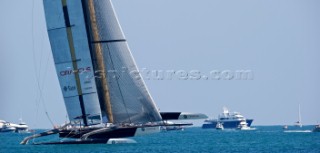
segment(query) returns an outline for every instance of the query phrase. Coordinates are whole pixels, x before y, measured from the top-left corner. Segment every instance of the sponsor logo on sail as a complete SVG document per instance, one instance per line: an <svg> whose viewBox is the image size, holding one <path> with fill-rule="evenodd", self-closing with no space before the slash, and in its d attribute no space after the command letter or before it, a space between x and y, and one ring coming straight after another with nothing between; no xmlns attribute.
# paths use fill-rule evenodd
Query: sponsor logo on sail
<svg viewBox="0 0 320 153"><path fill-rule="evenodd" d="M76 87L74 86L64 86L63 89L65 92L70 91L76 90Z"/></svg>
<svg viewBox="0 0 320 153"><path fill-rule="evenodd" d="M75 73L79 73L79 74L87 72L91 72L92 71L91 67L83 67L85 68L80 68L76 70L68 69L70 70L64 70L59 72L60 76L66 76L71 75Z"/></svg>

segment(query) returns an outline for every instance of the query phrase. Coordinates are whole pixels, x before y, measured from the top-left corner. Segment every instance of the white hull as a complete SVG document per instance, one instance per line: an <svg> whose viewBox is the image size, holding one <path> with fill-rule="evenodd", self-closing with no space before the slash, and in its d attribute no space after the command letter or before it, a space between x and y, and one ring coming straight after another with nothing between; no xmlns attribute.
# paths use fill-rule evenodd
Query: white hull
<svg viewBox="0 0 320 153"><path fill-rule="evenodd" d="M245 120L244 120L240 122L238 129L241 130L255 130L255 128L250 128L250 125L249 127Z"/></svg>
<svg viewBox="0 0 320 153"><path fill-rule="evenodd" d="M1 132L14 132L16 129L13 127L9 127L3 126L1 130L0 131Z"/></svg>
<svg viewBox="0 0 320 153"><path fill-rule="evenodd" d="M13 132L13 131L17 132L24 131L28 131L28 127L25 123L21 122L20 124L16 124L8 122L1 120L0 121L0 132Z"/></svg>
<svg viewBox="0 0 320 153"><path fill-rule="evenodd" d="M241 128L239 129L245 131L256 130L256 128L247 127L245 128Z"/></svg>
<svg viewBox="0 0 320 153"><path fill-rule="evenodd" d="M126 138L111 138L113 139L109 139L107 143L108 144L130 144L137 143L135 140Z"/></svg>

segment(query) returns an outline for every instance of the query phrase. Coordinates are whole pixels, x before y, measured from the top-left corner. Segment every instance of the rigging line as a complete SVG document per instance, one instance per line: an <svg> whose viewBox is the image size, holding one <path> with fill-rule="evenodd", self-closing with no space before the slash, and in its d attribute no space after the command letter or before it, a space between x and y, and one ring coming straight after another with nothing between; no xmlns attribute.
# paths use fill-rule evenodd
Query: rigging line
<svg viewBox="0 0 320 153"><path fill-rule="evenodd" d="M42 76L43 80L42 78L42 84L41 83L40 72L39 70L39 73L40 83L42 86L41 87L40 89L43 90L46 78L47 78L46 75L47 77L48 68L50 57L50 52L48 52L48 53L45 59L46 59L46 64L44 68L45 68L44 75ZM44 36L42 39L41 51L42 50L44 45L42 44L44 44L43 39L44 41Z"/></svg>
<svg viewBox="0 0 320 153"><path fill-rule="evenodd" d="M71 129L70 132L63 138L61 138L61 141L68 139L69 135L73 134L72 133L72 132L76 132L77 130L77 129L72 127L72 131ZM81 121L78 121L79 124L81 124ZM76 124L77 124L76 120L75 123ZM70 123L71 125L71 122ZM81 130L81 127L80 128Z"/></svg>
<svg viewBox="0 0 320 153"><path fill-rule="evenodd" d="M35 57L34 44L34 0L32 0L32 4L31 19L32 17L31 23L32 21L31 26L32 43L33 59L33 64L36 71ZM37 125L38 115L39 104L38 100L37 96L38 98L38 94L37 92L36 101L36 111L35 115L36 121L34 124L35 127ZM34 129L33 134L35 134L36 133ZM34 139L33 142L34 144ZM36 73L35 74L36 76Z"/></svg>
<svg viewBox="0 0 320 153"><path fill-rule="evenodd" d="M43 46L44 42L44 34L43 32L41 37L41 41L40 45L41 43L40 51L41 55L40 53L40 62L39 66L41 67L39 67L38 78L42 79L41 78L41 73L42 67L42 63L43 59L42 61L43 53L43 48L44 44ZM41 83L41 80L40 81Z"/></svg>
<svg viewBox="0 0 320 153"><path fill-rule="evenodd" d="M41 101L43 105L44 109L48 119L49 119L50 123L54 126L54 122L53 124L52 120L49 115L47 109L46 104L43 98L43 93L42 93L44 86L45 80L47 75L48 67L50 51L48 55L47 53L47 59L45 69L44 75L42 81L43 79L42 87L40 87L41 79L40 77L41 73L40 74L42 63L42 57L41 55L40 61L40 65L39 74L38 81L40 92L40 94L42 101ZM41 52L42 54L43 52L44 40L44 33L42 33L41 46L40 50Z"/></svg>
<svg viewBox="0 0 320 153"><path fill-rule="evenodd" d="M123 103L124 106L127 114L129 118L129 122L132 123L130 115L129 115L127 107L124 99L123 94L121 89L117 78L116 77L116 82L118 86L120 93ZM110 48L109 49L109 44L107 44L108 52L108 54L110 58L111 64L114 70L115 70L114 63L112 59Z"/></svg>
<svg viewBox="0 0 320 153"><path fill-rule="evenodd" d="M52 125L53 126L54 126L54 122L53 124L52 120L49 115L44 101L42 90L40 86L40 84L38 80L37 82L38 88L40 95L40 102L41 102L43 107L45 111L45 113L47 117Z"/></svg>
<svg viewBox="0 0 320 153"><path fill-rule="evenodd" d="M40 61L40 65L39 63L40 67L38 73L38 77L37 77L39 82L40 82L41 85L41 75L42 63L43 51L42 51L44 44L44 34L42 34L41 44L40 53L41 51ZM47 62L45 68L45 73L42 80L43 80L42 82L42 86L41 90L43 89L46 76L48 64L48 60L49 60L47 57ZM38 97L37 95L37 99L39 100L39 104L41 102L40 93Z"/></svg>
<svg viewBox="0 0 320 153"><path fill-rule="evenodd" d="M31 16L32 20L31 21L31 28L32 44L33 60L33 65L35 70L37 71L36 68L37 70L35 60L34 41L34 0L32 0L32 5ZM37 92L36 99L36 120L35 124L37 123L38 117L38 109L39 105L38 100L37 96L38 98L38 94Z"/></svg>
<svg viewBox="0 0 320 153"><path fill-rule="evenodd" d="M49 62L50 58L49 54L48 53L46 60L47 58L46 62L45 71L42 82L42 86L41 88L43 91L44 85L46 78L47 75ZM41 80L40 79L40 81L41 81Z"/></svg>
<svg viewBox="0 0 320 153"><path fill-rule="evenodd" d="M36 114L36 119L39 119L37 118L38 116L38 112L40 111L38 111L40 103L41 102L42 102L46 115L52 125L54 125L49 115L48 114L44 101L42 92L40 85L39 80L40 79L37 74L38 70L38 68L36 64L35 47L34 29L34 9L35 5L34 0L32 2L32 25L31 29L32 33L32 44L33 56L33 60L34 68L36 73L33 74L35 74L35 78L37 83L37 90L39 90L39 93L40 97L38 102L38 98L36 98L36 108L37 106L36 111L37 109Z"/></svg>
<svg viewBox="0 0 320 153"><path fill-rule="evenodd" d="M41 55L40 61L39 78L38 82L40 91L40 94L42 101L41 101L43 105L46 115L52 125L54 126L54 124L48 113L45 101L44 100L42 95L43 95L42 93L44 86L48 70L49 61L50 55L50 51L48 51L46 63L44 75L42 81L42 87L40 87L41 81L40 75L41 75L40 71L41 71L42 56ZM43 33L42 32L41 46L40 50L42 54L43 50L42 52L44 45L44 38L45 34Z"/></svg>

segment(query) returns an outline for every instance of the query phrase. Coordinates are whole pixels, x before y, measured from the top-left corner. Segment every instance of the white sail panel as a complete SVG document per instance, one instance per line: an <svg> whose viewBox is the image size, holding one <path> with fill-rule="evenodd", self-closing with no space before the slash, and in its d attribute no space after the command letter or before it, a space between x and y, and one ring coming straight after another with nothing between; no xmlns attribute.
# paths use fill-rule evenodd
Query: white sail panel
<svg viewBox="0 0 320 153"><path fill-rule="evenodd" d="M78 96L74 96L76 97L66 97L64 98L65 102L65 105L67 110L68 116L70 121L74 123L80 122L83 123L82 120L76 119L77 118L80 116L82 116L82 113L80 105L79 106L80 101Z"/></svg>
<svg viewBox="0 0 320 153"><path fill-rule="evenodd" d="M76 83L74 70L73 66L71 62L67 62L69 63L61 63L55 64L58 77L60 83L60 87L63 94L63 97L72 97L80 95L78 93L77 85Z"/></svg>
<svg viewBox="0 0 320 153"><path fill-rule="evenodd" d="M43 0L44 10L45 11L47 27L48 31L51 29L55 29L63 27L65 27L65 23L63 11L62 5L62 1L60 0Z"/></svg>
<svg viewBox="0 0 320 153"><path fill-rule="evenodd" d="M68 13L72 32L75 55L78 61L77 60L78 71L80 82L82 94L84 94L83 97L85 111L88 118L90 124L96 124L101 121L101 110L98 96L96 92L96 86L94 74L94 70L92 62L86 29L86 27L82 5L82 2L79 0L68 0L67 3Z"/></svg>
<svg viewBox="0 0 320 153"><path fill-rule="evenodd" d="M67 2L68 14L68 19L69 17L72 32L72 36L76 59L77 59L78 70L81 84L82 92L84 94L89 93L96 92L96 89L94 77L94 69L92 65L91 54L90 56L90 51L86 29L84 18L83 10L81 1L77 0L69 0L65 2Z"/></svg>
<svg viewBox="0 0 320 153"><path fill-rule="evenodd" d="M91 61L88 61L88 64L92 65L90 51L86 29L81 1L69 0L67 2L67 5L70 24L72 28L70 29L72 30L73 42L75 50L76 57L82 60L86 59Z"/></svg>
<svg viewBox="0 0 320 153"><path fill-rule="evenodd" d="M50 41L50 43L54 59L54 62L58 64L61 63L72 62L72 60L70 52L66 30L67 29L61 28L57 29L48 29L48 33ZM53 38L55 39L50 39Z"/></svg>
<svg viewBox="0 0 320 153"><path fill-rule="evenodd" d="M91 60L87 59L87 60L84 59L78 62L77 61L78 68L78 72L80 80L82 91L83 94L94 93L96 93L96 88L94 72L94 68L92 67Z"/></svg>
<svg viewBox="0 0 320 153"><path fill-rule="evenodd" d="M64 97L68 97L80 95L78 93L75 77L76 72L79 75L82 91L83 94L96 93L96 89L94 77L94 70L91 64L88 64L88 61L79 61L81 62L77 62L78 68L77 66L77 70L73 68L73 63L69 62L65 63L60 63L56 64L56 68L59 79L61 89L63 93Z"/></svg>
<svg viewBox="0 0 320 153"><path fill-rule="evenodd" d="M100 102L99 101L97 93L93 93L91 94L87 94L83 95L83 100L84 98L85 104L84 102L85 111L89 113L85 114L87 115L89 125L90 124L97 124L101 123L101 114L100 105L98 105L96 104Z"/></svg>

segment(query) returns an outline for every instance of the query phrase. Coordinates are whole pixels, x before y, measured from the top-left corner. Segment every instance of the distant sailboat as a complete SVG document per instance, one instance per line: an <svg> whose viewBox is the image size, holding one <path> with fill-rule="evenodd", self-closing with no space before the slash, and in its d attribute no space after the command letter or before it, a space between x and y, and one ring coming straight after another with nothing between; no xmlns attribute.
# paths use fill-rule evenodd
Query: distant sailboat
<svg viewBox="0 0 320 153"><path fill-rule="evenodd" d="M301 116L300 107L300 103L299 106L299 113L298 120L299 121L295 122L295 126L298 127L302 128L300 127L302 127Z"/></svg>
<svg viewBox="0 0 320 153"><path fill-rule="evenodd" d="M122 138L159 132L161 126L171 126L165 124L162 120L195 119L202 119L208 117L203 114L199 114L175 112L159 112L140 74L138 70L120 26L112 5L111 0L43 0L48 32L56 69L68 116L70 123L58 128L31 136L24 139L20 144L25 144L32 139L58 133L60 138L72 138L68 141L44 142L39 144L78 144L107 143L112 138Z"/></svg>

